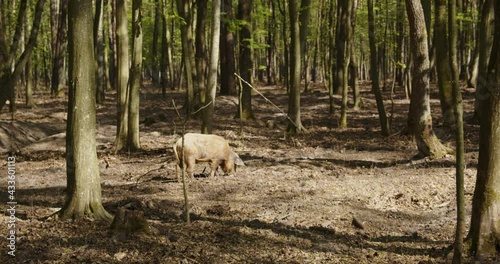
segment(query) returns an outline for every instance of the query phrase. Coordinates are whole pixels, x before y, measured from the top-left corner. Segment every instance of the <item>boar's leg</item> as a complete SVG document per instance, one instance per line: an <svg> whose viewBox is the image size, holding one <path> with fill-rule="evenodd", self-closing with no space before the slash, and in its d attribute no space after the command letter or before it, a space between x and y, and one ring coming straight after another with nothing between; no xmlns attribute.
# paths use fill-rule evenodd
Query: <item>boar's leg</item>
<svg viewBox="0 0 500 264"><path fill-rule="evenodd" d="M214 177L215 175L215 173L217 169L221 162L219 161L221 160L215 159L211 159L209 162L211 170L210 175L210 177Z"/></svg>
<svg viewBox="0 0 500 264"><path fill-rule="evenodd" d="M193 178L193 172L196 161L194 158L187 158L185 161L187 175L189 178Z"/></svg>

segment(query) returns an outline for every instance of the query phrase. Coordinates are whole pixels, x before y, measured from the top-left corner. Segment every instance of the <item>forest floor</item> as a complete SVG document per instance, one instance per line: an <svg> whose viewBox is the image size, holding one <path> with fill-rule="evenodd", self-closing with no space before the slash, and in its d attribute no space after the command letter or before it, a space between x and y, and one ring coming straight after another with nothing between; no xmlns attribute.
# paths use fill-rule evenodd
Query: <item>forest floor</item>
<svg viewBox="0 0 500 264"><path fill-rule="evenodd" d="M237 97L223 96L217 98L214 133L225 137L247 165L238 169L235 176L198 177L188 182L192 224L186 224L183 219L183 197L182 184L176 182L172 146L182 130L171 100L182 106L183 93L170 91L164 99L159 91L148 86L141 92L141 152L113 154L113 144L116 127L116 113L114 94L108 94L105 102L97 108L98 122L97 145L104 207L113 215L120 206L142 211L151 226L152 233L122 237L110 231L109 224L89 219L63 222L49 216L61 208L65 199L66 174L64 153L65 143L66 99L53 99L43 90L34 94L35 108L23 108L21 99L14 124L5 109L0 115L0 147L3 152L0 205L4 212L0 219L1 230L6 235L9 216L7 210L7 148L16 149L16 217L17 239L15 257L8 256L7 240L1 239L1 263L301 263L444 263L453 243L455 224L455 172L453 155L435 160L412 160L417 151L413 139L400 133L405 127L409 102L400 89L395 95L392 119L392 137L381 137L374 96L366 82L362 87L363 109L356 111L349 108L347 129L338 128L340 96L335 97L337 115L328 113L328 93L319 86L302 95L302 121L308 132L290 137L285 134L286 124L285 115L258 95L253 96L253 108L257 120L245 122L235 119ZM468 229L478 154L479 126L466 121L465 131L466 149L465 189ZM453 146L454 132L439 122L440 109L436 89L432 88L432 106L435 131L446 145ZM282 87L263 87L257 88L281 109L286 111L288 98ZM464 89L465 117L470 120L475 96L471 89ZM186 131L199 132L202 123L195 119L187 121ZM384 94L389 116L392 108L387 90ZM196 173L200 175L206 165L198 163Z"/></svg>

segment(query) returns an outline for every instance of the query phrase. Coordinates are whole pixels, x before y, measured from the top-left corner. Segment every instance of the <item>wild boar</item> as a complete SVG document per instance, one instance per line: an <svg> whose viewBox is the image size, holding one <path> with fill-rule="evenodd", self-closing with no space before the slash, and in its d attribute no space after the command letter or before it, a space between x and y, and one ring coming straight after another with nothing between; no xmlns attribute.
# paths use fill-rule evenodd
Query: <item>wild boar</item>
<svg viewBox="0 0 500 264"><path fill-rule="evenodd" d="M195 163L204 162L208 162L210 165L210 177L213 177L219 165L226 174L235 173L237 165L244 166L243 161L235 152L231 150L227 141L223 138L219 136L193 133L188 133L184 135L184 155L182 155L182 138L178 139L173 147L174 153L176 160L176 176L179 181L178 170L181 168L186 170L189 177L193 177L193 171Z"/></svg>

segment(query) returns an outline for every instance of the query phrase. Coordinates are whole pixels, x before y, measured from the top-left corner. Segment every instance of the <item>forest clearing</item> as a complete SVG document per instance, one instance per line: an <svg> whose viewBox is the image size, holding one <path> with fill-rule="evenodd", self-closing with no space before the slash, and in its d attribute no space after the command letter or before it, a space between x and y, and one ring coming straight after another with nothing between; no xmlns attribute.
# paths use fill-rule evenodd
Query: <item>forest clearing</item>
<svg viewBox="0 0 500 264"><path fill-rule="evenodd" d="M142 211L155 232L124 237L112 233L107 223L85 219L74 222L63 222L47 217L59 210L64 203L66 183L64 130L66 105L62 99L54 99L44 93L36 94L36 109L19 107L14 124L3 123L2 128L12 127L30 137L18 140L20 151L15 153L16 161L19 240L16 255L17 263L238 263L443 263L453 241L456 214L454 192L454 156L439 159L411 161L417 150L410 137L399 134L387 138L380 136L373 96L365 84L362 88L363 111L349 111L349 129L338 128L338 115L330 115L327 106L328 92L319 88L303 95L303 120L308 132L284 139L285 116L259 96L255 96L257 121L242 122L234 118L236 98L231 96L220 97L216 109L215 133L224 136L247 165L238 169L235 177L219 175L212 178L199 178L189 181L192 221L188 226L182 218L183 206L182 184L176 182L172 146L182 129L175 125L176 115L171 100L182 101L183 93L171 92L165 100L151 87L141 93L141 140L144 148L140 152L113 154L112 147L116 128L113 124L116 110L111 95L97 110L97 146L102 184L103 206L113 215L120 206ZM466 123L466 156L465 185L468 223L477 165L478 126ZM394 133L404 129L408 102L400 91L396 97L393 121ZM286 105L286 91L278 87L262 87L258 90L283 109ZM471 117L473 94L464 89L465 117ZM436 131L446 144L452 144L449 130L437 123ZM189 120L185 131L198 131L201 120ZM0 225L6 226L9 217L2 215ZM198 164L195 172L200 174L205 166ZM10 118L9 113L1 113L2 121ZM275 123L275 128L268 127L269 119ZM362 223L362 230L353 220ZM430 99L434 107L438 100ZM4 205L6 196L1 196ZM1 248L5 249L5 239Z"/></svg>

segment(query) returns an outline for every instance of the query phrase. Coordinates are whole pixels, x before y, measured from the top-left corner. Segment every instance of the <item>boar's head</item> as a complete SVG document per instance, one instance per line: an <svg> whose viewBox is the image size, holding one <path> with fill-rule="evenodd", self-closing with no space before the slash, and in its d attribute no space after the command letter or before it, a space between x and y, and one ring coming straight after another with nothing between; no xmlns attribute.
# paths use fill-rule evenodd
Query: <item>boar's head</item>
<svg viewBox="0 0 500 264"><path fill-rule="evenodd" d="M221 167L224 172L224 173L229 174L235 173L236 172L236 168L238 165L241 166L245 166L245 165L241 159L235 152L231 151L231 152L227 160L223 160L221 163Z"/></svg>

